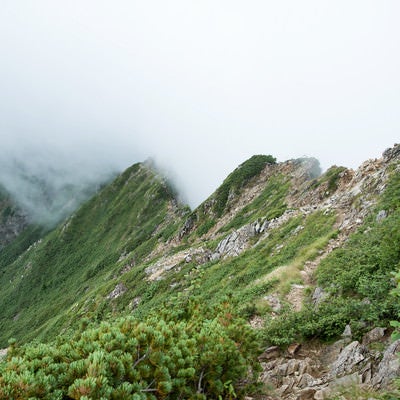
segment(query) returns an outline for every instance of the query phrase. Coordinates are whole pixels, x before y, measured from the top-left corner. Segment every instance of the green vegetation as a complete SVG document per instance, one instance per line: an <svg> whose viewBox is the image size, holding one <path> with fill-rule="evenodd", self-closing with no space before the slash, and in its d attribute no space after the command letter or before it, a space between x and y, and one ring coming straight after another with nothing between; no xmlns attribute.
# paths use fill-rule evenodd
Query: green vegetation
<svg viewBox="0 0 400 400"><path fill-rule="evenodd" d="M48 399L70 398L75 399L180 399L184 398L199 399L214 398L233 399L240 395L249 384L256 382L258 369L257 356L259 352L256 335L245 322L233 314L232 307L223 302L218 309L202 309L197 301L192 301L185 305L181 303L180 314L154 315L140 321L130 317L120 319L111 323L103 322L98 327L85 329L72 337L62 336L50 344L33 343L19 348L12 344L7 362L0 365L0 399L18 398L23 399L41 398ZM246 375L248 383L241 382Z"/></svg>
<svg viewBox="0 0 400 400"><path fill-rule="evenodd" d="M336 250L322 262L316 274L318 283L329 295L328 300L315 307L311 304L299 313L289 313L268 323L265 335L273 344L288 344L296 340L303 340L317 337L325 340L337 337L342 333L346 324L350 324L354 337L359 337L367 330L374 326L379 325L387 326L390 320L396 318L400 311L400 304L390 293L394 287L392 273L400 268L400 195L400 173L394 173L389 181L386 189L376 210L386 210L387 217L381 220L376 219L377 212L369 217L361 228L354 234L350 238L344 246Z"/></svg>
<svg viewBox="0 0 400 400"><path fill-rule="evenodd" d="M140 263L157 245L158 239L173 234L167 216L168 204L173 199L171 190L160 178L147 168L137 163L83 206L61 226L46 236L38 243L27 251L23 252L39 232L32 228L22 235L2 251L0 282L2 286L2 295L0 301L0 345L4 346L8 337L14 336L18 339L32 339L41 335L48 336L54 324L53 335L67 320L64 313L80 298L88 291L99 292L104 296L114 288L108 282L119 260L127 257L132 265Z"/></svg>
<svg viewBox="0 0 400 400"><path fill-rule="evenodd" d="M228 200L230 194L238 194L241 189L254 177L260 174L267 164L276 164L276 159L270 155L255 155L243 163L237 168L226 178L221 186L217 190L215 194L213 211L214 211L217 217L219 217L224 213Z"/></svg>
<svg viewBox="0 0 400 400"><path fill-rule="evenodd" d="M206 221L197 228L196 232L199 237L204 235L205 234L216 224L216 220L214 219L207 219Z"/></svg>
<svg viewBox="0 0 400 400"><path fill-rule="evenodd" d="M250 221L254 221L258 219L269 220L279 217L286 211L287 207L285 201L290 185L289 181L283 175L273 175L267 182L265 187L262 191L252 202L248 204L236 215L232 221L221 229L222 233L231 229L237 229Z"/></svg>
<svg viewBox="0 0 400 400"><path fill-rule="evenodd" d="M189 266L182 270L175 279L186 287L185 280L191 289L190 294L194 294L209 304L218 303L222 296L229 296L230 303L244 312L248 317L248 307L256 302L276 287L280 280L275 277L269 278L269 274L280 266L293 265L297 272L305 261L315 258L320 248L320 238L334 233L333 227L336 217L332 214L315 213L307 217L301 216L290 220L281 227L271 232L267 240L260 241L255 247L249 249L237 257L205 264L201 267L195 268ZM166 282L172 277L166 276ZM188 272L187 268L191 268Z"/></svg>
<svg viewBox="0 0 400 400"><path fill-rule="evenodd" d="M32 244L36 242L48 232L48 230L40 226L35 225L31 224L19 234L17 238L8 245L1 249L0 266L0 274L6 274L6 267L12 263L29 248Z"/></svg>
<svg viewBox="0 0 400 400"><path fill-rule="evenodd" d="M217 220L229 209L229 205L232 199L236 198L242 192L245 187L251 183L253 179L257 177L268 164L276 164L276 159L270 155L255 155L240 165L225 179L212 196L211 196L204 202L189 216L188 220L192 222L191 227L197 227L195 231L191 233L191 239L194 240L204 235L216 224ZM282 205L280 204L275 207L279 210L274 213L279 214ZM241 220L246 220L245 216ZM263 195L268 197L268 194Z"/></svg>
<svg viewBox="0 0 400 400"><path fill-rule="evenodd" d="M313 182L312 187L317 187L325 183L327 184L327 192L331 194L337 190L337 185L341 175L346 169L345 167L331 166L319 179L315 179Z"/></svg>
<svg viewBox="0 0 400 400"><path fill-rule="evenodd" d="M284 299L294 283L302 283L301 272L307 262L315 260L338 233L335 226L338 217L335 212L313 210L287 209L287 201L294 192L290 177L271 169L268 179L258 195L220 228L220 220L244 189L255 182L267 163L276 163L272 156L254 156L236 169L210 198L194 211L178 206L173 189L148 167L137 163L100 191L51 233L32 225L1 251L0 264L0 349L13 336L7 360L0 363L0 398L89 399L225 399L242 398L257 379L257 357L260 345L276 344L282 346L309 339L332 340L342 333L346 324L350 324L356 338L376 324L387 326L390 320L400 320L400 306L396 297L388 294L396 287L392 272L400 269L400 174L394 170L377 207L345 244L323 259L315 275L316 282L330 296L317 307L309 301L301 312L293 312ZM210 256L228 232L251 222L271 220L285 214L271 230L248 239L248 248L236 257L215 259ZM342 168L334 167L314 183L314 188L325 182L329 191L336 191ZM258 314L266 319L265 328L256 333L245 322ZM272 294L280 298L283 310L272 318L267 296ZM179 235L188 218L187 235L182 239ZM218 223L219 231L211 230Z"/></svg>

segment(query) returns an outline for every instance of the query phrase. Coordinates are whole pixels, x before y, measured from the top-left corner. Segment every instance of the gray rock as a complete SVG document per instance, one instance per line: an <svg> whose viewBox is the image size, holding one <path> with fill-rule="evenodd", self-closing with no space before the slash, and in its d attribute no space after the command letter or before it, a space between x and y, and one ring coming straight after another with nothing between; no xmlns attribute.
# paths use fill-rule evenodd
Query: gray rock
<svg viewBox="0 0 400 400"><path fill-rule="evenodd" d="M338 388L348 387L350 386L357 385L361 384L361 377L356 371L355 373L338 378L329 383L329 387L333 389Z"/></svg>
<svg viewBox="0 0 400 400"><path fill-rule="evenodd" d="M276 391L278 395L283 396L286 392L290 390L290 389L289 385L283 385L278 388L277 389Z"/></svg>
<svg viewBox="0 0 400 400"><path fill-rule="evenodd" d="M316 390L312 388L305 388L297 393L295 399L298 400L313 400L316 392Z"/></svg>
<svg viewBox="0 0 400 400"><path fill-rule="evenodd" d="M393 144L395 145L391 148L386 149L383 153L383 157L385 162L388 162L396 158L400 158L400 144Z"/></svg>
<svg viewBox="0 0 400 400"><path fill-rule="evenodd" d="M295 372L299 370L299 360L293 359L291 361L290 359L287 365L288 365L287 371L287 375L291 375L295 374Z"/></svg>
<svg viewBox="0 0 400 400"><path fill-rule="evenodd" d="M373 372L372 367L372 363L367 363L367 364L361 371L362 383L369 384L371 381Z"/></svg>
<svg viewBox="0 0 400 400"><path fill-rule="evenodd" d="M261 361L264 360L270 360L276 358L280 355L280 350L278 346L272 346L268 348L257 358Z"/></svg>
<svg viewBox="0 0 400 400"><path fill-rule="evenodd" d="M367 345L371 343L376 342L383 338L385 334L386 330L386 328L377 327L372 330L364 335L362 339L362 344L366 346Z"/></svg>
<svg viewBox="0 0 400 400"><path fill-rule="evenodd" d="M269 221L267 220L265 220L262 224L260 228L259 233L263 233L268 229L269 225Z"/></svg>
<svg viewBox="0 0 400 400"><path fill-rule="evenodd" d="M0 349L0 361L6 358L7 357L8 349L6 348L4 349Z"/></svg>
<svg viewBox="0 0 400 400"><path fill-rule="evenodd" d="M321 400L328 399L332 394L332 390L328 387L326 387L316 391L314 395L314 400Z"/></svg>
<svg viewBox="0 0 400 400"><path fill-rule="evenodd" d="M136 297L131 301L130 306L132 310L133 310L137 308L141 301L141 297Z"/></svg>
<svg viewBox="0 0 400 400"><path fill-rule="evenodd" d="M360 363L366 359L367 349L357 341L354 341L343 349L336 361L332 364L330 372L333 377L342 376L353 372L353 368Z"/></svg>
<svg viewBox="0 0 400 400"><path fill-rule="evenodd" d="M318 307L320 303L328 297L328 294L320 287L316 287L312 296L312 300L314 305L317 307Z"/></svg>
<svg viewBox="0 0 400 400"><path fill-rule="evenodd" d="M287 375L288 365L287 363L279 365L278 364L277 371L278 375L282 376L286 376Z"/></svg>
<svg viewBox="0 0 400 400"><path fill-rule="evenodd" d="M274 295L269 295L264 297L264 300L268 301L269 305L271 308L273 312L278 313L281 311L282 306L280 301L278 297Z"/></svg>
<svg viewBox="0 0 400 400"><path fill-rule="evenodd" d="M394 379L400 377L400 363L399 358L397 353L400 352L400 340L397 340L388 347L384 353L382 361L379 363L378 368L376 373L372 379L372 385L377 388L385 388L389 386Z"/></svg>
<svg viewBox="0 0 400 400"><path fill-rule="evenodd" d="M118 283L120 284L117 284L113 291L108 294L107 299L112 300L110 299L115 299L122 295L122 294L126 292L127 288L126 287L123 283Z"/></svg>
<svg viewBox="0 0 400 400"><path fill-rule="evenodd" d="M186 235L193 229L194 225L194 218L192 217L190 217L186 219L186 220L183 227L179 233L179 239L181 239Z"/></svg>
<svg viewBox="0 0 400 400"><path fill-rule="evenodd" d="M344 338L350 338L352 337L352 333L351 328L349 324L347 324L344 330L344 331L341 336Z"/></svg>
<svg viewBox="0 0 400 400"><path fill-rule="evenodd" d="M315 378L311 375L307 373L304 373L301 377L298 383L298 387L303 388L311 387L315 385L317 383Z"/></svg>
<svg viewBox="0 0 400 400"><path fill-rule="evenodd" d="M387 212L385 210L381 210L381 212L380 210L376 217L376 221L379 222L386 218L387 216Z"/></svg>
<svg viewBox="0 0 400 400"><path fill-rule="evenodd" d="M250 224L246 225L235 231L230 234L221 241L218 245L214 253L211 257L213 259L219 259L220 257L227 258L225 257L237 256L244 251L248 247L248 243L249 239L253 237L259 233L261 228L260 224L257 222Z"/></svg>

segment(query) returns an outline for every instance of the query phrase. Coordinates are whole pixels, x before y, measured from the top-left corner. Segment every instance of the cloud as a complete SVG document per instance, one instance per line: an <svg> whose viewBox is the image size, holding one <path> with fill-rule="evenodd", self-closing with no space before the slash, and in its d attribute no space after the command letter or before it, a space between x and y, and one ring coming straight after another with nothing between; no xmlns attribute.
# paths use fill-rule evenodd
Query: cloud
<svg viewBox="0 0 400 400"><path fill-rule="evenodd" d="M2 62L0 66L0 123L2 171L0 177L20 196L22 184L6 172L16 159L26 170L46 175L56 190L65 183L93 182L100 177L152 156L173 178L193 208L207 197L237 165L254 154L272 154L280 160L305 156L316 156L324 168L337 164L355 167L367 158L378 157L383 150L398 140L400 124L399 106L400 102L399 4L396 0L386 1L384 7L376 2L311 0L299 2L205 0L201 2L173 1L79 1L57 2L45 0L15 2L8 0L1 5L0 28Z"/></svg>

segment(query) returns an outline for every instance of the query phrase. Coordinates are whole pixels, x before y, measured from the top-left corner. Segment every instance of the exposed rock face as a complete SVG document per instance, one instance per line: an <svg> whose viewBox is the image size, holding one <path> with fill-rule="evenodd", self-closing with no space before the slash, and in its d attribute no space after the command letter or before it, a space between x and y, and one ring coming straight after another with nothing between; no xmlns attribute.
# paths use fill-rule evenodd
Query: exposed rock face
<svg viewBox="0 0 400 400"><path fill-rule="evenodd" d="M365 347L366 346L374 342L376 342L382 339L385 335L387 328L377 327L372 330L363 336L362 343Z"/></svg>
<svg viewBox="0 0 400 400"><path fill-rule="evenodd" d="M237 256L247 248L249 240L256 235L261 233L265 231L268 226L268 220L262 223L258 222L246 225L235 231L230 234L219 243L215 251L212 256L212 260L213 259L225 258L231 256Z"/></svg>
<svg viewBox="0 0 400 400"><path fill-rule="evenodd" d="M343 349L338 358L333 364L330 369L330 374L334 377L338 377L352 373L356 366L365 360L367 352L366 347L362 346L358 341L354 341L347 346Z"/></svg>
<svg viewBox="0 0 400 400"><path fill-rule="evenodd" d="M388 389L395 378L400 376L400 362L397 354L400 350L400 340L390 344L390 338L384 335L384 328L376 328L365 335L363 340L368 346L355 341L345 345L346 341L341 340L331 345L313 349L304 350L293 344L297 351L284 353L277 347L271 347L259 356L263 370L259 380L273 386L277 395L272 399L283 399L290 400L311 399L315 400L333 398L334 394L345 387L356 385L372 389ZM378 342L387 347L381 352L375 350L369 344Z"/></svg>
<svg viewBox="0 0 400 400"><path fill-rule="evenodd" d="M186 235L193 229L194 225L194 221L193 217L188 217L190 218L187 218L179 234L179 239L181 239Z"/></svg>
<svg viewBox="0 0 400 400"><path fill-rule="evenodd" d="M393 144L395 145L391 148L386 149L383 153L383 158L385 162L389 162L394 159L400 159L400 144Z"/></svg>
<svg viewBox="0 0 400 400"><path fill-rule="evenodd" d="M387 348L387 349L384 353L382 361L379 364L378 369L376 373L373 377L371 381L372 385L380 388L383 387L383 388L388 386L394 378L400 377L400 363L398 354L396 354L400 352L400 340L397 340Z"/></svg>
<svg viewBox="0 0 400 400"><path fill-rule="evenodd" d="M107 296L107 299L111 300L117 298L126 292L127 288L126 287L123 283L118 283L120 284L117 284L113 291Z"/></svg>
<svg viewBox="0 0 400 400"><path fill-rule="evenodd" d="M281 311L282 305L280 300L278 296L271 294L273 295L268 295L264 297L264 300L266 300L270 306L272 311L272 312L277 313Z"/></svg>
<svg viewBox="0 0 400 400"><path fill-rule="evenodd" d="M317 308L319 304L327 298L328 294L320 287L316 287L312 296L312 300L314 305L315 305Z"/></svg>
<svg viewBox="0 0 400 400"><path fill-rule="evenodd" d="M377 214L376 221L379 222L386 218L387 217L387 213L386 210L382 210Z"/></svg>
<svg viewBox="0 0 400 400"><path fill-rule="evenodd" d="M23 231L29 224L28 219L25 213L14 205L12 203L10 199L1 199L1 193L0 195L0 249L9 243Z"/></svg>
<svg viewBox="0 0 400 400"><path fill-rule="evenodd" d="M202 248L190 248L183 251L177 253L170 256L163 257L155 263L146 268L145 272L148 276L149 281L159 280L163 278L164 273L174 269L179 270L180 264L184 263L188 263L193 261L197 264L203 264L211 259L211 253L208 249Z"/></svg>

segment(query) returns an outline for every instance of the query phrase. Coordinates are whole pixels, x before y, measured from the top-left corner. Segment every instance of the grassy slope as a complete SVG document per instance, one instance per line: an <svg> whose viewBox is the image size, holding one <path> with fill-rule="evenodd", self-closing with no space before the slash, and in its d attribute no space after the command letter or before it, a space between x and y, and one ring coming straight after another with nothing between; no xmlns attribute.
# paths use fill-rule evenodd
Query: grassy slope
<svg viewBox="0 0 400 400"><path fill-rule="evenodd" d="M212 195L197 208L189 217L196 229L192 236L201 236L207 233L215 224L220 217L229 210L232 200L238 197L246 186L251 185L253 179L257 178L267 164L271 165L276 163L276 159L270 155L255 155L237 167L223 182Z"/></svg>
<svg viewBox="0 0 400 400"><path fill-rule="evenodd" d="M12 246L8 246L2 253L2 271L0 280L4 293L0 300L0 342L3 347L10 336L26 341L36 337L47 338L83 317L96 321L127 310L132 299L141 298L141 304L135 314L145 314L171 300L183 289L190 292L198 274L197 266L194 262L183 264L177 272L172 272L160 281L148 282L144 271L147 265L145 257L161 242L165 242L182 227L183 221L178 214L172 218L167 216L167 210L174 199L170 189L147 168L137 164L128 170L83 206L70 218L23 254L24 237L20 237ZM271 156L255 156L243 164L228 177L216 192L217 204L227 203L226 193L239 194L261 171L267 163L275 162ZM268 217L273 207L276 216L285 210L284 200L288 187L287 183L280 186L278 176L245 210L247 215L239 217L244 221L252 220L265 212ZM111 302L106 297L118 283L122 283L128 290L126 294ZM213 287L212 279L204 285ZM217 243L204 243L211 248ZM228 264L222 263L222 268L227 268ZM220 294L229 292L221 289Z"/></svg>
<svg viewBox="0 0 400 400"><path fill-rule="evenodd" d="M76 326L82 318L95 323L125 313L143 317L156 310L180 308L183 301L194 296L201 302L217 304L227 298L246 318L255 314L266 315L269 310L262 298L272 292L284 294L292 284L299 280L299 273L305 262L314 259L336 233L334 226L336 215L317 212L309 215L293 217L262 240L257 235L253 240L254 245L238 257L198 265L195 261L187 262L183 261L157 281L149 282L144 269L156 261L146 258L157 245L177 236L185 221L185 212L179 210L171 217L173 195L168 187L148 169L138 164L128 170L77 211L76 214L8 266L2 257L0 281L4 292L0 300L0 345L4 346L11 335L25 341L37 337L47 340L65 328ZM289 178L277 173L269 178L262 191L221 229L218 238L199 237L195 228L190 235L190 240L178 242L180 250L199 245L213 250L228 231L258 219L269 219L280 216L286 209L285 198L291 189ZM345 318L338 318L328 327L329 331L318 330L318 324L306 324L303 315L286 318L292 325L284 338L281 333L287 326L277 318L267 333L276 342L285 343L301 336L329 336L337 334L347 321L343 310L352 303L344 299L340 311ZM250 161L250 169L239 168L227 178L222 186L229 186L229 200L223 207L229 207L252 180L258 176L269 159L257 156ZM334 276L330 271L332 263L340 270L339 253L335 253L325 261L319 274L321 281L330 281L323 274ZM198 217L198 228L210 216L216 218L217 209L209 211L204 203L191 214ZM112 301L106 297L118 284L122 284L127 292ZM227 191L218 189L209 199L215 207L220 194ZM376 232L379 238L383 227L391 223L394 210ZM395 182L389 188L383 204L396 197L392 188ZM278 269L287 271L286 275L270 278L269 273ZM382 318L388 319L394 312L392 307ZM2 254L19 254L10 247ZM314 315L313 319L323 318L333 310L327 310L325 315ZM325 182L330 176L323 176L316 181ZM377 307L388 298L378 299ZM141 300L137 307L131 304ZM374 226L371 219L366 224ZM170 245L167 250L174 251Z"/></svg>
<svg viewBox="0 0 400 400"><path fill-rule="evenodd" d="M153 172L137 163L78 210L75 215L8 265L4 265L19 253L12 248L20 246L24 238L5 249L2 253L2 270L0 276L2 295L0 299L0 318L1 346L10 335L22 339L33 339L42 331L45 324L47 330L58 319L58 323L64 322L63 313L86 293L104 287L104 291L111 290L107 284L122 254L127 254L138 263L155 245L158 237L153 233L159 228L159 236L164 234L160 226L165 219L169 203L173 198L170 190Z"/></svg>

